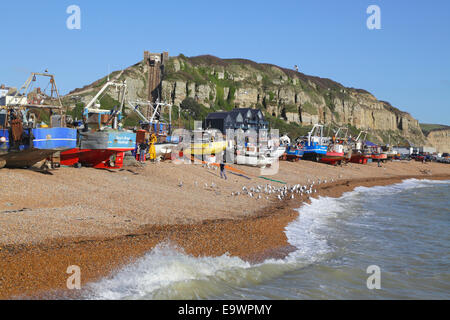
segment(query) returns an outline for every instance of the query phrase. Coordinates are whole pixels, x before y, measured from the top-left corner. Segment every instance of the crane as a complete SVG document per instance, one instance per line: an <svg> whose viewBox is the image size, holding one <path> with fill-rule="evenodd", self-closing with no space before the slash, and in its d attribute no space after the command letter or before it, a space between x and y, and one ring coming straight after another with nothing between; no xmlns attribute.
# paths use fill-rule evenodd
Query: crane
<svg viewBox="0 0 450 320"><path fill-rule="evenodd" d="M128 101L128 103L131 108L138 116L141 119L142 123L147 125L154 124L161 122L161 121L156 119L161 119L162 117L163 108L166 107L169 109L169 124L171 127L172 104L165 103L157 101L155 104L149 101ZM151 106L151 115L149 119L138 109L142 105Z"/></svg>
<svg viewBox="0 0 450 320"><path fill-rule="evenodd" d="M126 81L120 82L114 80L112 81L108 81L102 88L91 100L84 109L83 115L86 117L90 114L98 114L100 118L101 114L110 114L110 119L114 119L113 128L117 130L118 122L118 116L120 121L120 116L123 110L127 93L127 86ZM120 103L119 109L110 110L100 109L100 104L96 103L98 98L104 93L106 89L111 86L114 87L118 93L118 99Z"/></svg>

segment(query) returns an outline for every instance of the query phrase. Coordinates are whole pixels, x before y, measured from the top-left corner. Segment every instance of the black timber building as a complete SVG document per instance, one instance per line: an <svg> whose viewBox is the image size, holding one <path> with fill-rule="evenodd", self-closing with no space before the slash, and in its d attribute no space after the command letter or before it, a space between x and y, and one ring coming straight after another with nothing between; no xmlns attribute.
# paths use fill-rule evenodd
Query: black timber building
<svg viewBox="0 0 450 320"><path fill-rule="evenodd" d="M231 129L235 130L240 129L246 131L251 129L257 132L262 129L268 129L268 123L265 118L263 114L259 109L244 108L240 108L227 112L216 112L208 114L205 120L205 128L212 128L220 130L225 135L227 129Z"/></svg>

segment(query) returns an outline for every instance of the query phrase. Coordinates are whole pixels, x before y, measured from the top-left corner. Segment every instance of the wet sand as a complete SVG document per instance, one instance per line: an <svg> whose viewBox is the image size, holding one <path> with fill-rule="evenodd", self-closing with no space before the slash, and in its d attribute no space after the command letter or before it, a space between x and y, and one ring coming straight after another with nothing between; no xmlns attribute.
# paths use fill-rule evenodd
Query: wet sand
<svg viewBox="0 0 450 320"><path fill-rule="evenodd" d="M279 202L275 195L257 200L248 196L232 196L231 192L240 191L244 185L248 187L269 183L278 187L283 185L258 178L259 169L239 166L233 166L245 172L245 177L228 173L228 181L219 180L217 171L204 169L199 165L149 164L144 168L130 168L117 172L99 170L62 168L49 175L27 170L0 170L2 193L0 197L0 299L46 297L51 290L65 290L68 266L77 264L81 268L83 284L100 279L140 257L161 242L169 242L182 248L186 253L196 256L219 256L227 253L254 262L270 257L281 257L292 250L283 231L287 224L297 217L296 210L308 197ZM416 162L393 162L378 168L375 163L364 166L355 164L337 167L303 161L298 163L281 162L278 174L269 178L290 184L307 183L307 179L328 181L316 187L318 191L315 195L336 197L359 186L386 185L399 182L407 178L450 179L450 166L443 164L424 164Z"/></svg>

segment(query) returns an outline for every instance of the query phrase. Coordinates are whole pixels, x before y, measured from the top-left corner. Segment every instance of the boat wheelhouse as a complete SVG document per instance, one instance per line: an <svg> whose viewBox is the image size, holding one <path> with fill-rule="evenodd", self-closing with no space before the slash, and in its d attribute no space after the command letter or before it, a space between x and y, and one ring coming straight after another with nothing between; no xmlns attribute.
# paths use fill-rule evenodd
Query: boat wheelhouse
<svg viewBox="0 0 450 320"><path fill-rule="evenodd" d="M322 125L316 124L308 134L304 148L304 152L303 159L314 160L319 162L322 155L325 155L327 152L327 145L326 143L327 139L323 137L323 130L324 126Z"/></svg>

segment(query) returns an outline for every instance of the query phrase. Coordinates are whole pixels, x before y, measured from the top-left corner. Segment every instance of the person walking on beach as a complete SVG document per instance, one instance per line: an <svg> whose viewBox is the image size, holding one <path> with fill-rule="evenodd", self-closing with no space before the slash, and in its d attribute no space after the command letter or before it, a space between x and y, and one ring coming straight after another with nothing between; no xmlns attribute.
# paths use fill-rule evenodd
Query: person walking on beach
<svg viewBox="0 0 450 320"><path fill-rule="evenodd" d="M135 159L138 161L140 161L140 144L137 144L137 145L135 149Z"/></svg>
<svg viewBox="0 0 450 320"><path fill-rule="evenodd" d="M144 142L140 144L140 154L139 161L141 162L145 162L145 157L147 149L147 146L145 142Z"/></svg>
<svg viewBox="0 0 450 320"><path fill-rule="evenodd" d="M220 162L220 178L224 178L223 179L227 180L227 177L225 173L225 164L222 156L222 160Z"/></svg>

